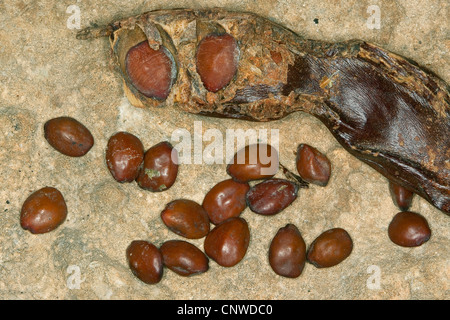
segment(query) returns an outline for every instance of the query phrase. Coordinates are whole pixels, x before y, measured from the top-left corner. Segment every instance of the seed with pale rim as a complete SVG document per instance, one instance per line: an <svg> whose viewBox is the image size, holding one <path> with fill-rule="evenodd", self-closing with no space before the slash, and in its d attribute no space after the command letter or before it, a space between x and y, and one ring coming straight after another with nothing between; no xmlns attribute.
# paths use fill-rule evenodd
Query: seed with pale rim
<svg viewBox="0 0 450 320"><path fill-rule="evenodd" d="M211 34L201 40L198 46L196 56L196 61L197 71L206 89L212 92L216 92L228 85L234 76L237 70L239 57L239 52L237 42L231 34L223 34L219 35Z"/></svg>
<svg viewBox="0 0 450 320"><path fill-rule="evenodd" d="M126 70L128 77L135 88L147 97L163 100L167 98L170 92L171 87L175 79L176 67L174 60L170 52L162 45L158 50L151 49L147 41L143 41L130 49L127 54L126 59Z"/></svg>

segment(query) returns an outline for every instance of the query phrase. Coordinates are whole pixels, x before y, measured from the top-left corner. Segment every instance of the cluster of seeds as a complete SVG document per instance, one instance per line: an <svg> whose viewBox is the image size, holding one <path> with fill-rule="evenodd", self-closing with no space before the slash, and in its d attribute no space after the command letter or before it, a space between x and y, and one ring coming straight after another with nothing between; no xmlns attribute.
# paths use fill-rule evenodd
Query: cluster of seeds
<svg viewBox="0 0 450 320"><path fill-rule="evenodd" d="M132 273L142 281L149 284L157 283L162 279L164 266L182 276L190 276L206 272L209 268L209 258L224 267L236 266L244 257L250 243L250 229L247 221L239 216L247 207L254 213L266 216L278 214L294 202L300 189L312 184L324 187L328 184L331 173L331 163L325 155L310 145L300 144L297 149L296 168L299 175L294 174L280 164L277 150L270 145L260 143L249 145L238 151L226 169L231 178L219 182L206 193L202 204L183 198L176 199L168 203L160 214L163 223L174 233L187 239L204 239L204 252L188 241L180 240L170 240L163 243L159 248L149 241L133 240L126 250L126 257ZM116 132L108 141L105 152L105 162L113 178L120 183L136 181L138 186L152 192L160 192L168 189L175 183L178 172L178 151L168 142L161 142L144 151L144 147L139 138L127 132ZM322 233L307 247L301 233L295 225L290 223L278 230L271 242L268 252L268 261L274 272L283 277L295 278L301 275L306 261L318 268L332 267L346 259L352 252L353 242L347 231L341 228L333 228ZM45 187L31 194L23 203L20 219L21 227L35 234L51 232L65 221L68 210L62 194L54 187ZM402 211L394 217L388 228L389 239L401 246L419 246L430 238L431 231L425 218L418 214L408 211L413 194L401 187L391 183L390 188L393 200ZM60 117L48 121L44 126L44 135L49 144L64 155L78 157L85 155L93 146L94 140L90 132L83 124L72 118ZM286 179L274 178L281 167Z"/></svg>

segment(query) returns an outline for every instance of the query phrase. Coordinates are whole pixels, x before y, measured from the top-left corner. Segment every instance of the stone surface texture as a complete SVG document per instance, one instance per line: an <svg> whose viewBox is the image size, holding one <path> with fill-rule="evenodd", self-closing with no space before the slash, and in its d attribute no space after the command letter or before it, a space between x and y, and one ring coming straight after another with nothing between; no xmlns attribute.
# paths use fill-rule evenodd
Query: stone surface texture
<svg viewBox="0 0 450 320"><path fill-rule="evenodd" d="M308 114L296 113L278 121L263 123L207 118L164 108L138 109L131 106L125 97L119 75L111 68L109 43L106 38L84 41L75 39L76 30L68 28L72 5L79 7L82 28L95 24L101 25L120 18L160 8L202 8L219 7L256 13L273 20L308 38L338 41L358 38L379 44L387 49L413 59L450 83L449 2L445 0L357 1L268 0L264 1L240 0L121 1L91 0L21 0L17 1L0 1L0 160L3 164L0 168L2 186L0 190L0 299L450 299L450 218L417 196L410 209L426 216L432 230L432 238L419 248L401 248L388 239L387 228L392 218L398 211L391 200L386 179L347 153L320 122ZM128 268L125 251L130 242L137 239L148 240L158 246L168 239L183 239L167 229L159 217L165 204L177 198L188 198L201 203L206 192L218 182L227 179L226 164L185 164L180 166L178 178L173 187L165 192L153 193L140 189L136 183L122 184L115 182L105 165L105 147L110 136L121 129L141 138L146 149L163 140L171 141L174 130L184 128L194 136L194 124L201 125L201 130L216 129L224 134L227 129L267 129L270 137L270 129L279 129L280 162L295 172L295 151L300 143L310 144L328 156L332 164L332 177L327 187L314 186L300 191L298 199L280 214L270 217L254 214L247 208L241 216L247 220L251 232L250 246L243 260L232 268L221 267L211 260L209 272L185 279L166 268L162 281L155 285L147 285L137 279ZM272 271L268 262L268 248L275 233L288 223L296 224L308 246L324 230L340 226L348 231L354 242L353 253L342 263L329 269L318 269L308 263L298 279L281 278ZM47 234L34 235L20 228L19 217L22 204L29 194L45 186L57 187L65 197L69 211L67 219L59 228ZM43 137L43 125L48 119L64 115L74 117L90 129L96 143L85 157L71 158L56 152ZM366 24L371 14L367 8L377 4L381 14L380 29L369 29ZM188 240L202 249L204 239ZM203 148L212 143L204 140Z"/></svg>

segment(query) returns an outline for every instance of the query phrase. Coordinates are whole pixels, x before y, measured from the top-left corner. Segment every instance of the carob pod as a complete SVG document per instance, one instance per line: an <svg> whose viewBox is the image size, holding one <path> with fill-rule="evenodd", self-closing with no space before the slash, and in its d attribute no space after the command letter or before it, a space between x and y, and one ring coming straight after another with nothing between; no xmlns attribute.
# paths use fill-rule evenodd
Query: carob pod
<svg viewBox="0 0 450 320"><path fill-rule="evenodd" d="M221 9L195 10L178 9L153 11L114 22L104 27L81 30L76 37L80 39L109 36L115 59L124 81L126 94L132 104L138 107L149 106L165 106L203 115L260 121L279 119L295 111L304 111L319 118L346 150L381 173L389 180L424 198L440 210L450 215L450 107L449 86L434 74L420 67L414 62L369 43L357 40L334 43L305 39L285 28L255 14L225 11ZM148 98L133 86L125 71L125 57L131 48L146 40L154 51L164 47L173 59L171 70L171 85L166 99ZM210 35L228 34L236 40L235 59L237 69L230 82L209 91L197 70L196 57L198 46L204 38Z"/></svg>

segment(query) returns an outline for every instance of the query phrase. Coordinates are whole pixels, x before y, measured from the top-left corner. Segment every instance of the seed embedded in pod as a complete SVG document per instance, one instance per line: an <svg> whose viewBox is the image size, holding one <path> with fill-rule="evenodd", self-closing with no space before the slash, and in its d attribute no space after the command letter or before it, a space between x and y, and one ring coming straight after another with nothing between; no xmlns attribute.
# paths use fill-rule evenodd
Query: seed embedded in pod
<svg viewBox="0 0 450 320"><path fill-rule="evenodd" d="M147 41L143 41L130 49L126 56L126 70L128 77L135 88L147 97L162 100L166 99L170 93L171 87L176 77L176 66L172 54L163 45L157 50L151 49Z"/></svg>
<svg viewBox="0 0 450 320"><path fill-rule="evenodd" d="M399 209L403 211L407 211L410 208L414 194L414 193L403 187L399 185L392 182L389 182L389 187L390 193L394 203Z"/></svg>
<svg viewBox="0 0 450 320"><path fill-rule="evenodd" d="M64 199L60 191L52 187L45 187L32 193L24 202L21 210L20 219L20 223L22 228L29 231L34 234L39 234L46 233L55 229L64 222L67 216L67 207Z"/></svg>
<svg viewBox="0 0 450 320"><path fill-rule="evenodd" d="M234 37L229 34L223 34L219 35L215 34L210 34L203 38L198 45L196 56L196 61L197 71L206 89L212 92L216 92L228 85L234 76L237 70L239 58L239 51L237 42Z"/></svg>

